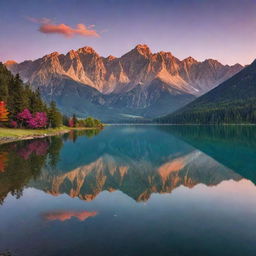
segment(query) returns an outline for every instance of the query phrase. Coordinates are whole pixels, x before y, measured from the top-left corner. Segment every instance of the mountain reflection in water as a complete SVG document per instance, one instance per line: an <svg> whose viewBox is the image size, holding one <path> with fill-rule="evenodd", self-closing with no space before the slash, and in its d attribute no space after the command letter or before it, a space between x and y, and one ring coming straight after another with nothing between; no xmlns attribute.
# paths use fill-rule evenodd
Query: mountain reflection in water
<svg viewBox="0 0 256 256"><path fill-rule="evenodd" d="M22 190L26 187L32 187L54 195L65 194L88 201L92 200L100 193L105 190L110 191L120 190L136 201L145 201L149 199L152 193L169 193L181 185L191 188L200 183L210 186L216 185L225 180L233 180L237 181L245 178L255 182L256 154L254 127L227 127L167 126L122 126L108 127L100 133L96 131L83 131L77 132L73 131L69 134L62 136L51 137L38 140L24 141L0 146L0 196L2 203L9 192L19 198L22 194Z"/></svg>

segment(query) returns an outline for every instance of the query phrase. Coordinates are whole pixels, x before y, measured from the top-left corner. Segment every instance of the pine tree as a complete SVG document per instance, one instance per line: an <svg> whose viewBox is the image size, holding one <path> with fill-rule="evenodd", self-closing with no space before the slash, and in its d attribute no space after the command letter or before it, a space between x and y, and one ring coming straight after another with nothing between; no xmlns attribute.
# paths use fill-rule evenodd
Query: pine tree
<svg viewBox="0 0 256 256"><path fill-rule="evenodd" d="M13 76L11 74L7 69L1 62L0 64L0 100L6 102L8 102L9 90L9 86L10 80L11 80Z"/></svg>
<svg viewBox="0 0 256 256"><path fill-rule="evenodd" d="M49 127L56 128L56 127L60 127L62 124L62 116L60 112L58 110L56 106L56 104L53 100L50 104L50 106L48 110L48 117Z"/></svg>
<svg viewBox="0 0 256 256"><path fill-rule="evenodd" d="M31 91L30 92L29 100L30 98L29 106L30 104L29 108L30 108L32 113L39 112L44 112L46 110L46 106L43 102L41 98L39 87L35 92Z"/></svg>
<svg viewBox="0 0 256 256"><path fill-rule="evenodd" d="M18 74L17 74L14 79L11 80L9 91L10 92L8 100L8 107L10 110L12 115L15 115L23 111L24 109L29 108L29 99L27 96L27 94L22 82Z"/></svg>

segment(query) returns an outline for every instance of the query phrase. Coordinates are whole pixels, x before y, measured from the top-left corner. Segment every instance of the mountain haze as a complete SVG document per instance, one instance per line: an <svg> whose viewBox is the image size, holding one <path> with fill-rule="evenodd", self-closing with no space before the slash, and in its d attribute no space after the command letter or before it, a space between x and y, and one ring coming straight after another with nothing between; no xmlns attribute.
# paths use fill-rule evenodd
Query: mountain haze
<svg viewBox="0 0 256 256"><path fill-rule="evenodd" d="M139 118L152 118L172 112L185 105L216 86L241 70L242 66L238 64L232 66L224 65L215 60L209 59L202 62L197 61L191 57L180 60L168 52L152 53L147 45L137 45L134 49L119 58L112 56L102 57L90 47L83 47L76 51L72 50L65 55L55 52L33 61L29 60L18 64L13 61L9 61L5 64L14 74L19 73L22 79L30 84L35 88L39 87L46 101L55 100L62 111L70 114L75 113L81 116L88 115L93 115L106 121L127 119L132 116Z"/></svg>

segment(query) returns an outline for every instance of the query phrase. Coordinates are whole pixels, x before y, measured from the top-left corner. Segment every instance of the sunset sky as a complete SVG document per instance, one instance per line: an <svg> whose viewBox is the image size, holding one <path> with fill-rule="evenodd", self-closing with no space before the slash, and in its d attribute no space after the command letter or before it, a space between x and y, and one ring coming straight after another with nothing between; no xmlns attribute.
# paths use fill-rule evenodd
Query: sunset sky
<svg viewBox="0 0 256 256"><path fill-rule="evenodd" d="M0 0L0 61L4 62L10 59L20 62L26 59L35 59L53 51L65 53L71 49L76 49L86 46L91 46L102 56L114 55L118 57L125 53L139 43L147 44L153 52L162 50L172 52L172 54L181 59L191 56L201 61L207 58L214 58L225 64L232 64L237 63L248 64L256 58L256 0L250 0L43 0L39 1L33 0Z"/></svg>

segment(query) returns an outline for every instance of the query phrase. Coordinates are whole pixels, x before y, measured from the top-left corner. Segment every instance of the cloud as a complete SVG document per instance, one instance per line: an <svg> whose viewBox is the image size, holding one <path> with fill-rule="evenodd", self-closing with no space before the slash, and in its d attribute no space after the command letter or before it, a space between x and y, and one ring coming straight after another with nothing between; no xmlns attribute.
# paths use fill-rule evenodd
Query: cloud
<svg viewBox="0 0 256 256"><path fill-rule="evenodd" d="M41 24L39 31L46 34L59 34L63 35L67 37L72 37L76 35L78 35L88 37L99 37L99 35L95 30L88 28L83 24L77 24L75 28L73 28L67 25L63 24Z"/></svg>
<svg viewBox="0 0 256 256"><path fill-rule="evenodd" d="M87 26L83 24L77 24L75 28L72 28L72 27L65 24L54 24L51 19L45 18L40 18L40 19L32 17L26 17L28 20L34 23L40 24L39 30L41 33L50 34L59 34L69 38L73 37L77 35L87 37L100 37L99 33L94 29L95 25L91 25Z"/></svg>

